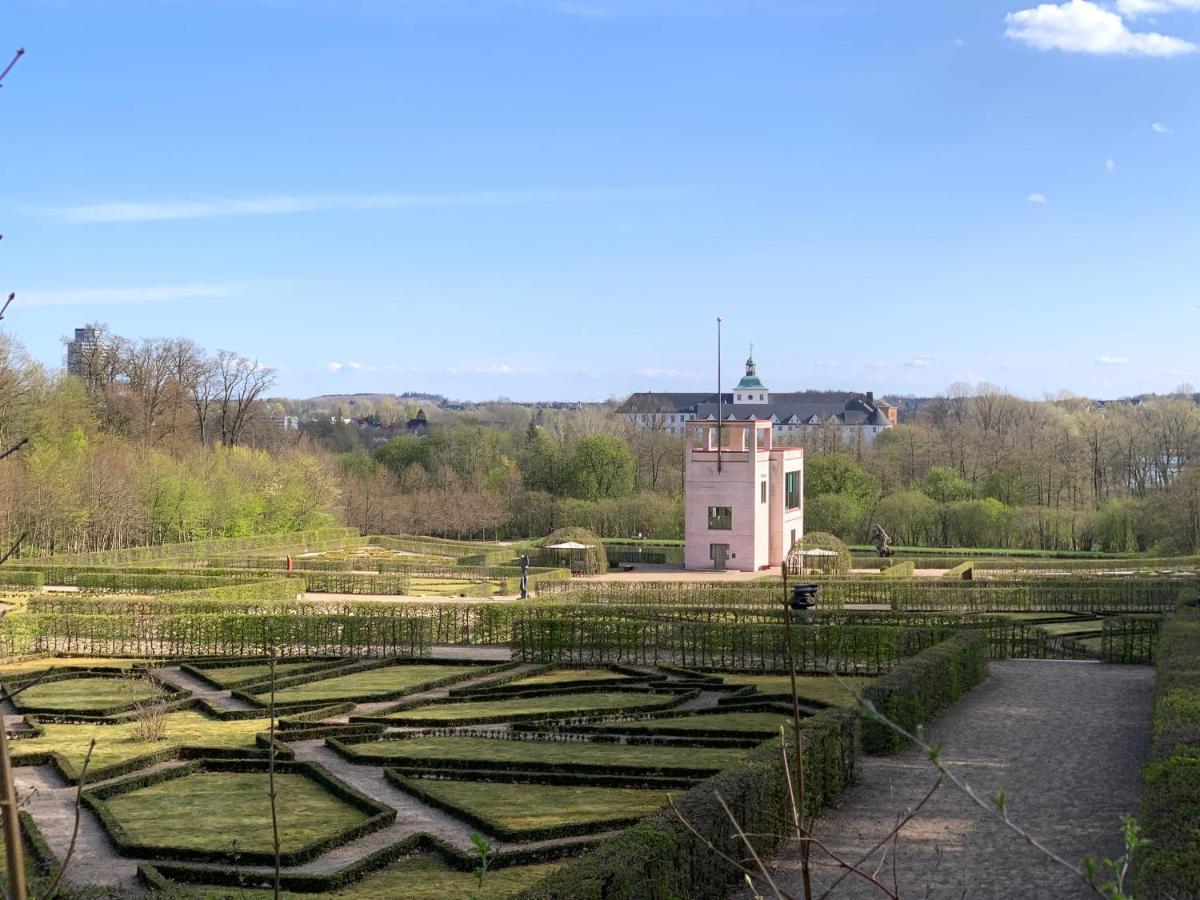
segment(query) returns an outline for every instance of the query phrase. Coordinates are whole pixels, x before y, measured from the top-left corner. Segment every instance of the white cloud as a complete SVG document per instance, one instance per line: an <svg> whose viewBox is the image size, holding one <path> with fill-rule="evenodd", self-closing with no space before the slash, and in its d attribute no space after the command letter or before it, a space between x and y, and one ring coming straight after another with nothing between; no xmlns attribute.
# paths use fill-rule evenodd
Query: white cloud
<svg viewBox="0 0 1200 900"><path fill-rule="evenodd" d="M693 371L687 371L674 368L665 368L645 367L637 370L637 374L645 378L654 379L664 379L687 380L691 381L700 379L700 375Z"/></svg>
<svg viewBox="0 0 1200 900"><path fill-rule="evenodd" d="M896 364L889 361L879 360L870 362L865 367L872 370L890 369L896 367Z"/></svg>
<svg viewBox="0 0 1200 900"><path fill-rule="evenodd" d="M359 362L355 361L351 361L347 364L349 369L356 370L363 370L364 366Z"/></svg>
<svg viewBox="0 0 1200 900"><path fill-rule="evenodd" d="M1039 205L1048 203L1048 199L1046 195L1039 193L1030 193L1027 197L1027 201L1032 204L1039 204Z"/></svg>
<svg viewBox="0 0 1200 900"><path fill-rule="evenodd" d="M1096 360L1096 364L1106 366L1117 366L1130 364L1132 362L1131 358L1120 356L1102 355Z"/></svg>
<svg viewBox="0 0 1200 900"><path fill-rule="evenodd" d="M1200 0L1117 0L1116 7L1119 12L1129 18L1134 18L1141 15L1149 15L1179 11L1200 11Z"/></svg>
<svg viewBox="0 0 1200 900"><path fill-rule="evenodd" d="M1169 126L1161 122L1153 122L1150 129L1159 134L1171 134L1172 130Z"/></svg>
<svg viewBox="0 0 1200 900"><path fill-rule="evenodd" d="M1033 8L1010 13L1005 18L1005 36L1038 50L1058 50L1069 53L1108 54L1171 57L1196 51L1197 45L1183 39L1154 32L1135 32L1130 30L1120 15L1089 0L1069 0L1060 4L1045 3Z"/></svg>
<svg viewBox="0 0 1200 900"><path fill-rule="evenodd" d="M932 358L926 355L920 355L904 364L905 368L929 368L933 362Z"/></svg>
<svg viewBox="0 0 1200 900"><path fill-rule="evenodd" d="M1105 160L1105 169L1107 173L1111 174L1115 172L1116 168L1116 164L1114 160L1110 157Z"/></svg>
<svg viewBox="0 0 1200 900"><path fill-rule="evenodd" d="M341 362L333 361L328 364L327 368L330 373L336 373L340 371L344 367Z"/></svg>
<svg viewBox="0 0 1200 900"><path fill-rule="evenodd" d="M559 203L613 195L618 192L600 190L546 191L529 190L438 194L405 194L383 193L374 194L288 195L252 198L220 198L155 202L127 201L39 209L33 211L44 216L73 224L120 223L289 214L323 211L358 211L388 209L515 205L543 203Z"/></svg>
<svg viewBox="0 0 1200 900"><path fill-rule="evenodd" d="M953 40L953 46L960 48L965 46L965 41L963 38L959 37Z"/></svg>
<svg viewBox="0 0 1200 900"><path fill-rule="evenodd" d="M26 306L124 305L170 301L211 299L231 296L240 292L241 288L237 285L227 284L189 284L115 288L98 288L38 291L18 291L17 303Z"/></svg>

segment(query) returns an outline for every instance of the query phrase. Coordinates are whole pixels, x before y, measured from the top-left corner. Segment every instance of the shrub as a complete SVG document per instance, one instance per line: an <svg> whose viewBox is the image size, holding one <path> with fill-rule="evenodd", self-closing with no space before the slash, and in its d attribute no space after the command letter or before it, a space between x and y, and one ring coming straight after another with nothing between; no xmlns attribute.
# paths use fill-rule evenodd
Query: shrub
<svg viewBox="0 0 1200 900"><path fill-rule="evenodd" d="M607 571L607 555L601 539L591 531L576 527L567 527L556 530L538 544L543 550L538 559L539 565L563 565L563 554L568 554L572 571L580 574L591 575L600 574ZM585 545L587 549L579 551L557 551L549 549L552 545L573 542Z"/></svg>
<svg viewBox="0 0 1200 900"><path fill-rule="evenodd" d="M886 577L901 578L915 576L915 563L911 560L896 563L896 564L882 570L881 574Z"/></svg>
<svg viewBox="0 0 1200 900"><path fill-rule="evenodd" d="M988 640L985 632L963 632L900 663L864 689L862 696L893 722L911 732L933 715L949 705L985 678ZM863 725L862 740L865 753L884 754L897 751L905 745L905 738L874 718L865 718Z"/></svg>
<svg viewBox="0 0 1200 900"><path fill-rule="evenodd" d="M1140 816L1144 835L1150 842L1137 872L1135 891L1137 897L1183 899L1200 897L1200 882L1196 881L1200 867L1200 607L1181 607L1162 627L1154 707L1152 715L1150 760L1144 770L1146 785Z"/></svg>
<svg viewBox="0 0 1200 900"><path fill-rule="evenodd" d="M814 531L807 534L793 545L789 552L789 569L802 573L813 572L825 575L844 575L849 573L852 563L851 556L846 544L834 535L826 532ZM807 556L801 554L810 550L817 550L833 552L835 556Z"/></svg>

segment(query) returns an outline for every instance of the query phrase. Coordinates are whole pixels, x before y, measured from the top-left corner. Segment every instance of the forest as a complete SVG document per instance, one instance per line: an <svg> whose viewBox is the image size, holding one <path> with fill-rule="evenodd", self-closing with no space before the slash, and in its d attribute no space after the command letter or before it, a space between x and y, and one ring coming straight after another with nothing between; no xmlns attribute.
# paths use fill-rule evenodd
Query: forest
<svg viewBox="0 0 1200 900"><path fill-rule="evenodd" d="M538 408L501 401L459 409L430 407L428 435L409 435L402 428L416 404L374 400L313 412L311 403L270 398L275 373L237 352L209 352L185 339L128 340L104 331L78 377L44 370L9 336L0 334L0 448L20 447L0 465L0 528L24 555L296 530L341 522L367 533L417 533L469 538L537 537L568 524L586 527L604 536L678 539L682 528L682 439L660 431L635 429L613 413L616 403ZM1069 395L1030 401L986 385L956 385L871 443L845 441L835 428L816 428L795 441L806 445L806 527L863 543L877 522L901 545L1195 553L1200 549L1200 449L1200 410L1185 387L1176 395L1102 404ZM276 416L306 411L309 417L299 429L280 429Z"/></svg>

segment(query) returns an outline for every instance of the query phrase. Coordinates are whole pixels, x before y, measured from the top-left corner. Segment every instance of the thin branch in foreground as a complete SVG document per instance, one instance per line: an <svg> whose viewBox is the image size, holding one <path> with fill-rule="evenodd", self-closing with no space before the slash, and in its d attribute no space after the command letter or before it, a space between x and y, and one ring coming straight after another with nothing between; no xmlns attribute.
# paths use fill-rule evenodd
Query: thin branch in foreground
<svg viewBox="0 0 1200 900"><path fill-rule="evenodd" d="M25 52L24 48L19 48L10 62L2 72L0 72L0 87L2 87L3 80L9 73L24 54Z"/></svg>
<svg viewBox="0 0 1200 900"><path fill-rule="evenodd" d="M0 320L4 319L4 314L7 310L9 306L15 299L15 292L10 292L2 307L0 307ZM0 238L2 238L1 234Z"/></svg>
<svg viewBox="0 0 1200 900"><path fill-rule="evenodd" d="M746 847L762 875L777 896L782 896L781 892L747 836L719 792L715 791L714 795L728 818L733 825L739 837Z"/></svg>
<svg viewBox="0 0 1200 900"><path fill-rule="evenodd" d="M90 742L89 747L84 759L80 775L74 806L74 820L71 838L66 852L57 873L43 896L42 900L52 900L57 890L75 851L81 820L82 794L85 786L87 773L91 758L96 742L94 736Z"/></svg>

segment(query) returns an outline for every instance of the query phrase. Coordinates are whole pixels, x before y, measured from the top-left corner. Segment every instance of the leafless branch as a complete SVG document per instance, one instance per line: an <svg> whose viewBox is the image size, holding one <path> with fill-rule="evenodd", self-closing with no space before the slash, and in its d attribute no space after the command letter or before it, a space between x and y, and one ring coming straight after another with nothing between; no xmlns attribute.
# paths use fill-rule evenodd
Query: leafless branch
<svg viewBox="0 0 1200 900"><path fill-rule="evenodd" d="M716 799L734 827L739 837L746 847L762 875L777 896L782 896L781 892L747 836L719 792L713 792Z"/></svg>
<svg viewBox="0 0 1200 900"><path fill-rule="evenodd" d="M0 74L0 87L2 87L3 80L9 73L24 54L25 52L24 48L19 48L10 62Z"/></svg>
<svg viewBox="0 0 1200 900"><path fill-rule="evenodd" d="M15 292L10 292L2 307L0 307L0 320L3 320L4 314L7 310L9 306L15 299ZM0 239L2 239L2 235L0 235Z"/></svg>
<svg viewBox="0 0 1200 900"><path fill-rule="evenodd" d="M7 561L19 548L27 536L27 532L23 532L0 559L0 565Z"/></svg>

